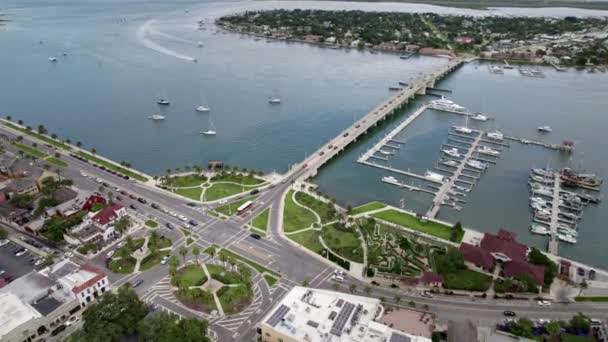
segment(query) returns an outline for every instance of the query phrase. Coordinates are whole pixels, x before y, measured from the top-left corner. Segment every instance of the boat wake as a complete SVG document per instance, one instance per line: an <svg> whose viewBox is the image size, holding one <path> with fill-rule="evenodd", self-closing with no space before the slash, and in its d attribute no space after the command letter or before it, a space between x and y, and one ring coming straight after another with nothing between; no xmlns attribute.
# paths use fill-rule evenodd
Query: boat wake
<svg viewBox="0 0 608 342"><path fill-rule="evenodd" d="M167 48L147 38L148 33L150 33L150 27L154 22L154 20L149 20L142 24L138 29L136 34L137 38L141 44L150 49L160 53L180 59L190 61L195 61L196 59L190 56L184 55L178 52Z"/></svg>
<svg viewBox="0 0 608 342"><path fill-rule="evenodd" d="M197 42L185 39L175 36L156 30L150 30L149 33L155 35L160 36L173 41L179 42L190 45L196 46Z"/></svg>

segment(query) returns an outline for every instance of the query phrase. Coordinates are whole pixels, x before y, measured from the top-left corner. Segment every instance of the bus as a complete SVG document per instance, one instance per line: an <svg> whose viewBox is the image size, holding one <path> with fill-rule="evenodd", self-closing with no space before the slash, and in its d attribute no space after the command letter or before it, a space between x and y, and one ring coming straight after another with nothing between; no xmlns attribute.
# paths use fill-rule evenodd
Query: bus
<svg viewBox="0 0 608 342"><path fill-rule="evenodd" d="M247 201L237 208L237 214L240 215L241 215L248 211L253 205L253 201Z"/></svg>

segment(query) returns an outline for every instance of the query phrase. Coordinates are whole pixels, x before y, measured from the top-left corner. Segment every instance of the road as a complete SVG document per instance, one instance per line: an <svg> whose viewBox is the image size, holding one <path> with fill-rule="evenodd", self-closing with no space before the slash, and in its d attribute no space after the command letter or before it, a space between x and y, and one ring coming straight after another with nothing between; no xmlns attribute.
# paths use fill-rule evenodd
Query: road
<svg viewBox="0 0 608 342"><path fill-rule="evenodd" d="M310 281L310 287L332 288L330 277L335 265L294 245L282 236L282 199L291 186L291 180L297 179L308 170L303 169L292 171L284 182L262 190L254 208L245 218L233 217L224 221L204 213L209 208L199 203L194 207L188 206L192 201L178 197L163 190L125 180L65 154L61 158L70 165L61 172L62 176L72 179L77 187L89 190L96 190L101 186L90 178L100 178L111 186L115 195L120 193L115 188L146 199L150 203L155 203L173 212L199 222L191 231L200 237L195 243L203 249L214 243L227 248L282 274L279 284L270 289L259 275L255 273L256 297L251 308L240 314L228 317L214 317L193 311L176 302L167 288L168 277L167 266L160 265L147 271L126 276L110 272L110 278L116 286L141 279L144 283L135 290L147 301L153 303L162 310L173 312L184 317L195 317L209 319L212 330L221 341L251 340L255 333L253 327L291 287L302 284L305 279ZM599 318L608 318L608 307L604 304L554 304L550 307L541 307L532 302L519 303L507 302L498 302L492 299L472 301L468 298L444 296L424 298L418 294L396 289L374 287L370 295L392 301L397 294L403 304L413 300L419 305L428 305L441 322L454 317L469 318L482 324L492 324L501 318L503 310L512 310L523 316L534 318L567 318L580 311ZM173 240L174 251L186 242L178 229L169 230L163 225L170 221L176 226L181 226L178 219L161 211L135 201L120 194L124 206L135 204L137 208L134 214L143 218L153 218L161 224L159 232ZM249 220L270 206L270 224L267 238L258 240L253 238L243 227ZM366 295L362 291L368 284L365 280L348 277L341 289L348 289L351 283L356 285L358 294ZM89 262L105 267L105 252ZM38 141L38 148L48 153L56 152ZM91 176L83 178L81 171ZM24 136L25 140L31 142L30 137ZM10 130L6 135L14 135ZM144 234L143 230L135 234Z"/></svg>

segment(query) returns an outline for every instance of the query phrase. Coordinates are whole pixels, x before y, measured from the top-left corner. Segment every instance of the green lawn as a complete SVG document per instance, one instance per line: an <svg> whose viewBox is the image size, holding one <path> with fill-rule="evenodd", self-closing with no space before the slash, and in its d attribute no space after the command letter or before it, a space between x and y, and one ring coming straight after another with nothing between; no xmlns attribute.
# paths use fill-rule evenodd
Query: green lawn
<svg viewBox="0 0 608 342"><path fill-rule="evenodd" d="M448 289L459 290L463 290L486 291L490 286L492 282L492 278L490 276L471 270L463 270L455 272L446 274L443 275L444 287Z"/></svg>
<svg viewBox="0 0 608 342"><path fill-rule="evenodd" d="M310 227L312 224L317 222L315 215L309 210L305 208L299 206L292 200L293 190L290 190L286 195L285 199L285 203L283 215L283 228L285 232L291 232Z"/></svg>
<svg viewBox="0 0 608 342"><path fill-rule="evenodd" d="M357 235L352 229L346 230L341 230L334 227L334 225L324 226L321 232L322 238L329 248L335 253L349 260L360 263L363 262L363 251L360 240Z"/></svg>
<svg viewBox="0 0 608 342"><path fill-rule="evenodd" d="M133 246L132 250L129 251L129 254L131 254L136 250L142 247L145 241L144 237L139 239L133 240ZM120 251L124 249L124 250L128 250L128 246L126 245L120 248L121 249L116 250L115 255L120 255L121 252Z"/></svg>
<svg viewBox="0 0 608 342"><path fill-rule="evenodd" d="M303 205L311 209L317 213L321 218L322 223L326 223L332 221L334 218L332 212L332 204L323 202L318 200L311 196L303 192L297 192L295 197L298 202Z"/></svg>
<svg viewBox="0 0 608 342"><path fill-rule="evenodd" d="M212 278L221 282L224 284L239 284L243 283L242 277L239 273L235 272L228 271L225 267L217 265L209 264L206 266L209 273Z"/></svg>
<svg viewBox="0 0 608 342"><path fill-rule="evenodd" d="M580 302L608 302L608 296L577 296L576 298L575 296L575 301Z"/></svg>
<svg viewBox="0 0 608 342"><path fill-rule="evenodd" d="M275 285L278 281L278 279L272 276L265 274L264 277L269 287L271 287Z"/></svg>
<svg viewBox="0 0 608 342"><path fill-rule="evenodd" d="M156 228L158 227L158 223L156 221L152 220L147 220L145 223L145 225L151 228Z"/></svg>
<svg viewBox="0 0 608 342"><path fill-rule="evenodd" d="M318 239L320 232L313 230L306 231L286 236L293 241L318 254L321 254L322 250L324 249Z"/></svg>
<svg viewBox="0 0 608 342"><path fill-rule="evenodd" d="M234 202L229 203L225 205L215 208L214 210L227 216L236 215L237 209L239 207L246 202L255 200L260 195L255 195L257 196L250 196Z"/></svg>
<svg viewBox="0 0 608 342"><path fill-rule="evenodd" d="M4 123L6 126L22 132L29 135L37 138L38 139L55 146L61 149L69 151L72 150L70 146L60 141L51 138L45 135L42 135L32 130L28 131L28 130L9 123Z"/></svg>
<svg viewBox="0 0 608 342"><path fill-rule="evenodd" d="M56 165L63 167L68 167L68 163L67 163L60 159L55 157L49 157L45 159L45 160Z"/></svg>
<svg viewBox="0 0 608 342"><path fill-rule="evenodd" d="M226 249L221 249L220 253L225 255L239 260L247 264L256 270L260 273L266 273L274 276L277 278L281 278L280 274L269 269L247 258ZM219 246L215 245L213 246L216 248L216 252L220 250Z"/></svg>
<svg viewBox="0 0 608 342"><path fill-rule="evenodd" d="M117 273L119 273L128 274L133 272L136 264L136 259L132 257L128 257L130 258L120 259L115 259L111 260L109 264L109 268L112 272Z"/></svg>
<svg viewBox="0 0 608 342"><path fill-rule="evenodd" d="M109 162L103 159L101 159L90 153L82 151L79 151L75 153L88 160L104 166L113 170L121 173L142 182L146 182L148 179L123 167L117 165Z"/></svg>
<svg viewBox="0 0 608 342"><path fill-rule="evenodd" d="M47 154L33 147L17 143L13 144L20 150L24 151L25 153L33 156L40 159L44 158L48 155Z"/></svg>
<svg viewBox="0 0 608 342"><path fill-rule="evenodd" d="M370 211L381 209L386 207L386 205L382 203L378 202L371 202L364 205L353 208L349 214L351 215L355 215L363 213Z"/></svg>
<svg viewBox="0 0 608 342"><path fill-rule="evenodd" d="M392 209L372 214L373 217L399 225L447 240L450 240L450 233L451 227L439 224L431 221L424 223L420 222L415 216ZM462 239L462 234L457 241L459 243Z"/></svg>
<svg viewBox="0 0 608 342"><path fill-rule="evenodd" d="M252 220L252 226L264 231L267 231L268 224L269 218L270 208L268 208L265 210L257 216Z"/></svg>
<svg viewBox="0 0 608 342"><path fill-rule="evenodd" d="M594 339L589 337L583 336L579 336L568 334L561 334L560 339L561 342L592 342L597 341Z"/></svg>
<svg viewBox="0 0 608 342"><path fill-rule="evenodd" d="M207 280L207 278L202 267L199 265L190 264L178 270L176 274L171 278L171 284L175 286L179 283L181 287L200 286L204 284Z"/></svg>
<svg viewBox="0 0 608 342"><path fill-rule="evenodd" d="M244 188L240 185L228 183L221 183L219 184L214 184L206 190L205 195L205 201L212 201L227 197L241 193L245 191L249 191L253 189L246 187Z"/></svg>
<svg viewBox="0 0 608 342"><path fill-rule="evenodd" d="M177 299L183 303L188 307L192 309L209 313L214 310L216 310L215 302L212 294L199 288L194 288L183 291L177 291L175 292Z"/></svg>
<svg viewBox="0 0 608 342"><path fill-rule="evenodd" d="M152 268L160 263L163 257L170 254L170 252L168 251L160 251L153 254L148 255L142 259L140 266L140 271L145 271Z"/></svg>
<svg viewBox="0 0 608 342"><path fill-rule="evenodd" d="M247 175L247 176L236 174L227 173L223 175L219 174L211 178L211 182L217 182L224 181L237 183L247 185L256 185L264 183L264 180L261 179L254 176Z"/></svg>
<svg viewBox="0 0 608 342"><path fill-rule="evenodd" d="M202 188L198 187L199 188L181 188L175 189L175 193L176 193L187 198L193 199L194 200L199 201L202 192Z"/></svg>
<svg viewBox="0 0 608 342"><path fill-rule="evenodd" d="M202 176L203 177L193 174L189 175L183 176L173 176L166 181L164 185L172 187L187 187L198 186L203 183L207 181L206 177Z"/></svg>
<svg viewBox="0 0 608 342"><path fill-rule="evenodd" d="M236 313L244 309L250 302L253 295L252 291L248 289L243 285L236 287L230 287L224 286L216 293L224 311L228 315Z"/></svg>

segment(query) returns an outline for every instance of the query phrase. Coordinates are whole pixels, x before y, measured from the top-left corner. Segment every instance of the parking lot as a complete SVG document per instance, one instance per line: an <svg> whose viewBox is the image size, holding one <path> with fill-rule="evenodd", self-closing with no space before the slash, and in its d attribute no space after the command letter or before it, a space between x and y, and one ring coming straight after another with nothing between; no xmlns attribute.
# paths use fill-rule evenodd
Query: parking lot
<svg viewBox="0 0 608 342"><path fill-rule="evenodd" d="M15 253L24 248L11 241L7 244L0 247L0 271L4 269L5 273L0 278L4 278L8 276L12 276L12 281L30 272L35 268L31 260L40 256L28 250L22 256L16 256Z"/></svg>

